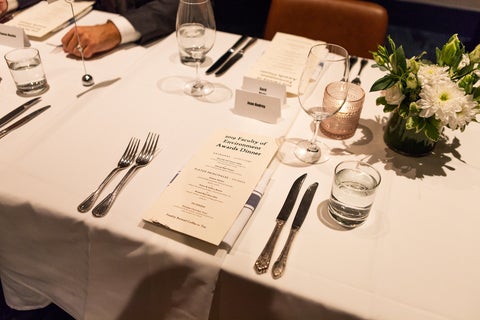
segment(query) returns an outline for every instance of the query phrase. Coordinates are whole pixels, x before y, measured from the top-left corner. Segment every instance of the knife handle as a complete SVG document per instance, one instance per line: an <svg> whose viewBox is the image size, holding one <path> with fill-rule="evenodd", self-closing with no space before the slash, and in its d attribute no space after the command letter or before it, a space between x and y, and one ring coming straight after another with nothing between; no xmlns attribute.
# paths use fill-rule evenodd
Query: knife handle
<svg viewBox="0 0 480 320"><path fill-rule="evenodd" d="M275 245L277 241L281 231L285 223L286 222L278 219L277 218L275 227L272 233L265 246L255 263L254 266L255 271L259 274L265 273L268 269Z"/></svg>
<svg viewBox="0 0 480 320"><path fill-rule="evenodd" d="M274 279L278 279L282 276L285 269L289 251L291 247L294 238L299 228L291 228L290 232L285 245L280 255L276 261L275 262L272 269L272 275Z"/></svg>

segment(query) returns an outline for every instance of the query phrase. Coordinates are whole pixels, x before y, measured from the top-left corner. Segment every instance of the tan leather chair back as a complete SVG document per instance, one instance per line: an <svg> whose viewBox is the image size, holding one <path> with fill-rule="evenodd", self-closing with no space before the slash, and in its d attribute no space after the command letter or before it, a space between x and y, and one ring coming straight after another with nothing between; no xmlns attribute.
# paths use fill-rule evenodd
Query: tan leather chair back
<svg viewBox="0 0 480 320"><path fill-rule="evenodd" d="M355 55L369 58L373 57L369 51L376 51L378 44L384 44L388 23L388 14L385 8L376 3L358 0L272 0L264 32L264 39L271 40L277 31L296 35L337 44L346 48L350 55Z"/></svg>

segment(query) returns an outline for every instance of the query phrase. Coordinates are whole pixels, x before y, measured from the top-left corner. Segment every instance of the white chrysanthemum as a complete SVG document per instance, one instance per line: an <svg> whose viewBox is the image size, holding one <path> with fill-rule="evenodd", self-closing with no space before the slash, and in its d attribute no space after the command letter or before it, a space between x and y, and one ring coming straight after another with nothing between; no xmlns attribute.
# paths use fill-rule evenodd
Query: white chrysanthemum
<svg viewBox="0 0 480 320"><path fill-rule="evenodd" d="M420 93L420 100L417 101L417 104L421 110L420 115L422 117L428 118L434 115L436 119L440 120L443 125L447 125L453 130L464 127L469 122L476 117L477 111L475 108L477 104L472 99L472 95L465 95L465 92L452 81L443 81L435 85L427 86L423 87Z"/></svg>
<svg viewBox="0 0 480 320"><path fill-rule="evenodd" d="M386 101L389 105L398 105L402 102L405 97L400 88L398 83L393 86L387 89L382 91L382 93L385 97Z"/></svg>
<svg viewBox="0 0 480 320"><path fill-rule="evenodd" d="M441 83L439 82L450 81L448 71L448 67L440 67L437 65L421 65L418 71L417 76L421 85L426 86Z"/></svg>

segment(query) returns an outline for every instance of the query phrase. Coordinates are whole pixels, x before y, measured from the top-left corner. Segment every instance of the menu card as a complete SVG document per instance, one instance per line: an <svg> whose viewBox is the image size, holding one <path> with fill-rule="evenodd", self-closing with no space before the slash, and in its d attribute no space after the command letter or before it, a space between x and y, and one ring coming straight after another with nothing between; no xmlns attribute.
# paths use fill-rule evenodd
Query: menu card
<svg viewBox="0 0 480 320"><path fill-rule="evenodd" d="M48 34L56 32L64 28L69 24L73 22L71 4L63 0L58 0L54 2L41 1L34 5L22 11L11 20L5 24L16 27L23 28L29 37L38 38L42 38L48 35ZM91 10L95 1L72 1L75 17L78 19L83 16Z"/></svg>
<svg viewBox="0 0 480 320"><path fill-rule="evenodd" d="M277 32L264 53L256 62L252 68L248 72L246 76L251 78L275 82L286 86L287 93L297 95L298 82L302 73L305 62L310 49L314 45L321 42L303 37Z"/></svg>
<svg viewBox="0 0 480 320"><path fill-rule="evenodd" d="M163 192L155 203L143 218L146 221L162 225L168 228L191 236L213 244L219 245L241 211L276 152L278 147L274 138L222 130L211 136Z"/></svg>

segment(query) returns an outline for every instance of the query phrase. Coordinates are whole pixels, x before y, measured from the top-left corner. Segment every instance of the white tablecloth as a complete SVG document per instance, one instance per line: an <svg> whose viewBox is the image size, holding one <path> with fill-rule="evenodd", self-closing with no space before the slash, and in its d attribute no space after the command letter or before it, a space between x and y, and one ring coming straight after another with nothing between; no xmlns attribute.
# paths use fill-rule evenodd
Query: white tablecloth
<svg viewBox="0 0 480 320"><path fill-rule="evenodd" d="M386 116L375 103L376 93L368 93L356 135L343 142L320 137L332 147L335 154L327 163L308 166L301 164L292 157L291 148L296 139L311 137L310 120L299 108L295 98L289 98L282 110L282 118L274 125L235 115L232 111L235 90L241 87L243 74L256 61L269 43L262 41L250 48L244 58L222 77L204 76L216 84L215 94L204 99L195 99L182 93L182 83L194 76L194 69L180 64L174 34L148 47L127 46L86 63L88 70L98 82L121 78L116 82L76 97L86 89L81 86L82 65L46 43L34 43L40 48L51 89L43 96L41 104L52 104L51 109L21 129L0 140L0 274L8 304L19 309L39 307L53 301L77 319L336 319L479 319L480 312L476 299L480 294L479 236L475 229L480 221L474 198L479 194L480 156L474 147L480 126L472 123L465 132L447 132L449 140L438 144L434 155L410 159L387 149L381 137ZM218 127L274 136L281 142L272 179L260 204L230 252L210 246L185 236L143 223L141 217L205 138ZM344 159L364 159L380 170L383 179L371 214L365 226L347 231L336 226L325 212L334 165ZM294 179L306 171L308 175L304 186L316 181L320 183L309 213L292 247L285 276L275 281L270 274L256 275L253 264L272 231L276 216ZM151 164L138 172L122 193L109 214L101 219L77 212L76 207L114 167L131 135L144 140L149 131L159 132L161 149ZM15 96L12 80L2 67L0 114L4 114L26 99ZM231 46L239 36L218 32L217 41L201 71ZM365 68L362 79L366 90L381 75L377 69ZM272 258L278 256L288 232L284 229Z"/></svg>

